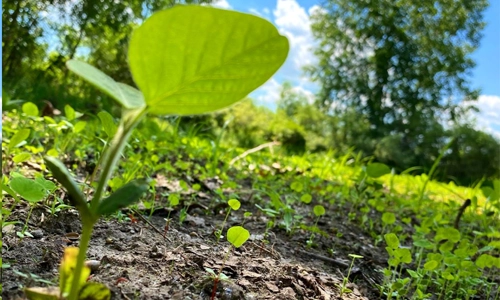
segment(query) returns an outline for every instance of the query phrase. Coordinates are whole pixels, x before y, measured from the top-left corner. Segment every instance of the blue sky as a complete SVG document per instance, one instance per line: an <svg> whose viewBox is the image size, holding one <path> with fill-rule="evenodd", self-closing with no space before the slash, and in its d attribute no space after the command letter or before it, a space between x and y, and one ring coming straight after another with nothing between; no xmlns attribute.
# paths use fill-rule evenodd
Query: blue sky
<svg viewBox="0 0 500 300"><path fill-rule="evenodd" d="M314 46L314 40L311 35L309 17L312 11L319 6L322 0L272 0L268 1L254 0L219 0L215 6L256 14L269 20L277 26L281 33L289 38L291 46L289 57L278 73L259 89L250 95L261 104L273 108L279 96L280 85L286 80L292 82L296 90L311 98L318 89L317 84L307 81L301 70L303 66L315 62L315 59L310 48ZM484 29L480 47L471 55L477 65L472 71L471 82L473 87L481 89L481 95L475 105L482 111L469 117L476 123L476 127L493 134L500 138L500 30L500 1L490 0L490 5L485 12L484 19L487 25Z"/></svg>

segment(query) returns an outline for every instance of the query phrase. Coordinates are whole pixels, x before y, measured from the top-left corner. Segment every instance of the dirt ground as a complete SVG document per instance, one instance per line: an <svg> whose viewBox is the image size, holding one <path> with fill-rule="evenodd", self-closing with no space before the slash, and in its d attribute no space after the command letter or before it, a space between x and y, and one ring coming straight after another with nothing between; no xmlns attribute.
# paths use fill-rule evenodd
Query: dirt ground
<svg viewBox="0 0 500 300"><path fill-rule="evenodd" d="M222 272L230 279L218 283L216 299L377 299L381 296L376 288L383 280L380 271L386 266L387 256L372 244L372 239L353 223L347 220L347 214L334 207L326 207L331 214L321 219L318 225L323 231L331 233L326 237L315 234L315 247L307 248L306 243L311 233L299 229L291 236L277 226L265 237L267 217L257 210L251 200L242 200L241 210L232 213L225 228L243 223L243 211L251 211L254 215L244 220L244 227L251 232L251 237L242 247L232 250ZM225 218L225 206L218 207L209 215L202 207L208 206L210 194L199 193L196 205L190 205L185 223L178 224L179 211L173 211L167 234L164 236L167 211L162 208L156 209L150 218L141 217L135 212L125 210L124 215L132 214L133 220L126 218L122 221L115 219L101 220L95 227L87 258L94 261L95 268L89 280L105 283L112 290L112 299L210 299L214 283L205 268L211 268L217 272L222 266L225 255L231 250L229 243L222 238L218 244L213 232ZM53 216L46 207L39 205L33 210L29 223L29 231L34 237L20 239L15 233L23 228L21 224L4 228L2 253L3 262L12 265L2 272L3 299L23 299L22 287L46 285L40 279L56 282L58 267L65 246L78 246L78 234L82 231L77 211L66 210ZM340 296L340 287L351 263L350 252L365 257L354 262L347 287L353 291ZM25 220L29 210L27 203L17 203L9 220ZM6 198L3 205L14 205L13 200Z"/></svg>

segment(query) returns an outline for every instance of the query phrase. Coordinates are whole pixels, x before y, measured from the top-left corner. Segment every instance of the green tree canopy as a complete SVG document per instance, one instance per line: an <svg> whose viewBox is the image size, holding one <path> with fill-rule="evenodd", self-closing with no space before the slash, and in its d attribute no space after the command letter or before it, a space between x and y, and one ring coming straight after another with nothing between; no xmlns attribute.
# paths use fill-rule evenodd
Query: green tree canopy
<svg viewBox="0 0 500 300"><path fill-rule="evenodd" d="M458 104L459 100L475 100L480 92L471 88L468 76L474 63L469 55L477 48L481 36L480 32L483 27L482 14L487 5L487 0L460 1L456 0L427 0L421 1L399 0L350 1L346 0L329 0L323 9L317 10L313 17L313 34L320 41L315 53L319 60L319 65L308 68L308 72L320 85L319 104L323 109L341 111L351 108L367 116L370 124L370 133L373 138L379 138L392 133L400 133L411 139L426 131L424 126L436 118L453 119L460 112Z"/></svg>
<svg viewBox="0 0 500 300"><path fill-rule="evenodd" d="M209 3L213 0L139 0L125 1L103 0L73 1L65 0L3 0L2 28L3 40L2 39L3 89L13 99L21 99L41 105L47 99L60 109L66 102L77 106L81 103L85 103L88 109L95 110L96 106L107 102L107 97L93 88L82 84L81 80L69 75L65 62L73 57L85 61L100 69L117 81L131 85L135 85L128 69L127 57L128 43L132 30L155 11L167 8L179 3ZM73 101L84 98L92 101Z"/></svg>

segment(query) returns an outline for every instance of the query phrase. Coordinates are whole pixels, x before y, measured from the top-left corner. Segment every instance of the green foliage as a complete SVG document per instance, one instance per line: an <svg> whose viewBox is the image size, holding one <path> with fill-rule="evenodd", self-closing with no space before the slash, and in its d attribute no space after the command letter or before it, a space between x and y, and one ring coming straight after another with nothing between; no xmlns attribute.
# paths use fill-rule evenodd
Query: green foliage
<svg viewBox="0 0 500 300"><path fill-rule="evenodd" d="M227 239L234 247L238 248L242 246L248 239L250 236L250 232L241 226L234 226L230 228L229 228L227 232Z"/></svg>
<svg viewBox="0 0 500 300"><path fill-rule="evenodd" d="M29 136L31 131L29 129L23 128L25 129L19 129L11 138L9 144L9 150L11 150L16 147L19 147L21 143L25 142L25 141Z"/></svg>
<svg viewBox="0 0 500 300"><path fill-rule="evenodd" d="M239 201L235 199L230 199L229 201L228 199L228 204L231 208L231 209L236 211L237 210L239 209L241 205L240 201Z"/></svg>
<svg viewBox="0 0 500 300"><path fill-rule="evenodd" d="M276 28L268 21L245 14L203 7L185 7L179 6L154 15L138 28L132 36L129 49L129 63L135 81L145 96L146 103L153 108L152 114L196 114L210 112L230 105L240 100L271 77L284 61L288 53L288 40L279 34ZM237 27L247 34L236 35L232 32L218 28L222 21L227 28ZM198 27L186 26L196 21L205 26ZM169 31L164 29L163 24L168 24ZM176 49L172 52L166 52L167 49ZM205 47L209 42L212 47Z"/></svg>
<svg viewBox="0 0 500 300"><path fill-rule="evenodd" d="M47 189L42 185L34 180L19 176L20 177L15 177L11 179L10 184L11 189L22 197L30 202L34 203L42 200L46 195Z"/></svg>
<svg viewBox="0 0 500 300"><path fill-rule="evenodd" d="M4 90L15 99L23 99L33 102L41 107L47 99L60 110L67 102L79 109L97 112L100 107L111 109L110 102L107 97L91 88L82 87L83 81L68 79L68 72L64 65L67 60L77 58L85 61L103 70L107 70L108 75L118 81L130 85L134 84L127 63L127 43L133 30L154 12L170 7L178 3L211 3L211 0L188 1L176 0L161 1L153 0L136 0L116 3L111 0L74 2L46 0L39 1L31 0L18 1L8 0L2 3L6 13L2 15L2 32L4 37L2 62L3 68ZM6 37L23 36L22 44L13 38ZM50 45L46 42L50 36Z"/></svg>
<svg viewBox="0 0 500 300"><path fill-rule="evenodd" d="M113 194L106 198L102 199L102 200L96 210L97 216L105 215L109 215L114 213L120 209L128 206L139 201L141 196L146 192L149 186L148 182L144 180L135 180L128 183L117 190Z"/></svg>
<svg viewBox="0 0 500 300"><path fill-rule="evenodd" d="M144 97L140 91L126 84L117 82L96 68L82 61L70 60L67 63L68 69L96 87L104 92L118 102L119 105L125 109L139 109L145 107Z"/></svg>
<svg viewBox="0 0 500 300"><path fill-rule="evenodd" d="M390 169L387 165L380 163L372 163L367 165L366 170L367 175L374 178L377 178L390 173Z"/></svg>
<svg viewBox="0 0 500 300"><path fill-rule="evenodd" d="M449 108L452 120L458 111L457 106L450 101L440 101L445 97L460 94L466 99L475 99L478 95L477 91L470 89L466 73L475 65L468 55L479 45L480 31L483 27L482 14L487 5L487 1L478 1L466 7L456 2L443 0L424 4L411 1L352 2L343 0L329 0L323 10L318 10L313 16L313 34L321 41L315 52L319 60L319 65L310 67L309 72L315 80L321 83L319 104L327 109L331 103L341 103L367 114L370 123L373 127L370 131L374 137L381 137L395 131L410 137L426 130L416 130L439 111L444 112ZM339 54L336 49L343 49Z"/></svg>

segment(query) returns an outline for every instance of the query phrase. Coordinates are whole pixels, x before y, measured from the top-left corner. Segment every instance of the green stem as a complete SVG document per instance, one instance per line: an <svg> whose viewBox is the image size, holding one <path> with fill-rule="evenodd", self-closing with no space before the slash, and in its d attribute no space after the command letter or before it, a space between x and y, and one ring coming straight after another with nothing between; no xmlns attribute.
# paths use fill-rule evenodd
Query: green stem
<svg viewBox="0 0 500 300"><path fill-rule="evenodd" d="M145 109L140 110L124 111L119 127L109 147L103 155L103 161L104 166L102 170L96 191L90 205L90 210L93 216L88 220L85 216L81 216L83 225L82 234L80 241L80 247L70 293L69 300L77 300L79 289L79 280L84 264L93 228L98 218L96 211L100 202L106 186L117 163L121 153L130 135L135 127L146 113Z"/></svg>
<svg viewBox="0 0 500 300"><path fill-rule="evenodd" d="M220 234L218 234L217 239L217 243L219 243L220 238L222 234L225 224L229 215L231 211L231 209L229 206L228 211L225 218L223 222L220 230Z"/></svg>
<svg viewBox="0 0 500 300"><path fill-rule="evenodd" d="M26 231L27 231L28 227L28 223L30 219L32 211L34 207L35 206L30 204L30 209L25 223L22 230L22 232L23 236Z"/></svg>
<svg viewBox="0 0 500 300"><path fill-rule="evenodd" d="M67 300L77 300L80 287L79 286L80 275L83 269L87 251L91 237L93 229L94 223L90 223L88 224L83 224L83 228L82 233L80 240L79 250L77 258L77 262L73 277L73 282L72 280L70 294Z"/></svg>
<svg viewBox="0 0 500 300"><path fill-rule="evenodd" d="M108 148L103 155L103 162L104 166L101 172L97 188L91 203L90 210L95 213L108 182L117 163L121 153L127 141L133 130L145 114L147 110L142 110L140 111L136 111L124 112L124 115L121 120L119 127Z"/></svg>

